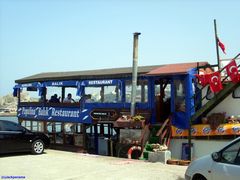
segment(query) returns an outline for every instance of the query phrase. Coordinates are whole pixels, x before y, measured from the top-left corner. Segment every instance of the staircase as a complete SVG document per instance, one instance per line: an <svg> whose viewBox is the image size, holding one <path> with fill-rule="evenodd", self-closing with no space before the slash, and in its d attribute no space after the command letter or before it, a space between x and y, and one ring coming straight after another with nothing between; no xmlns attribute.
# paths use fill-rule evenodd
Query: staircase
<svg viewBox="0 0 240 180"><path fill-rule="evenodd" d="M224 85L224 89L222 90L218 93L210 100L197 111L195 113L191 118L191 122L195 121L198 118L202 115L205 114L209 113L215 106L221 102L231 93L238 87L240 86L240 83L234 83L230 82Z"/></svg>
<svg viewBox="0 0 240 180"><path fill-rule="evenodd" d="M228 77L227 75L222 81L223 86L224 86L223 90L222 90L218 93L214 95L214 97L210 100L197 111L195 113L191 118L191 122L193 122L198 118L203 115L205 115L211 111L215 106L221 102L231 93L238 87L240 86L240 82L236 83L229 82L225 82L225 81ZM239 55L240 57L240 52L236 57L232 58L236 60ZM221 72L226 68L224 68L219 72ZM201 92L203 89L202 87ZM207 96L203 97L206 98L206 97Z"/></svg>

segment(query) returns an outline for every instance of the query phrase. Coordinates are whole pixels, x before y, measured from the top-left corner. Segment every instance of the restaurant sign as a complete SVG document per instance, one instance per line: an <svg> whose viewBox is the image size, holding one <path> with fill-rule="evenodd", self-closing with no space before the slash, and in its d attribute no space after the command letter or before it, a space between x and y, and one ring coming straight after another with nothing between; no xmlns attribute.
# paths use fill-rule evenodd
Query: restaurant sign
<svg viewBox="0 0 240 180"><path fill-rule="evenodd" d="M57 121L72 122L87 123L91 123L91 118L89 115L89 110L85 109L84 108L81 112L79 108L73 108L53 107L19 107L18 110L18 117L21 118L27 118L39 120L48 120L46 121L52 120Z"/></svg>

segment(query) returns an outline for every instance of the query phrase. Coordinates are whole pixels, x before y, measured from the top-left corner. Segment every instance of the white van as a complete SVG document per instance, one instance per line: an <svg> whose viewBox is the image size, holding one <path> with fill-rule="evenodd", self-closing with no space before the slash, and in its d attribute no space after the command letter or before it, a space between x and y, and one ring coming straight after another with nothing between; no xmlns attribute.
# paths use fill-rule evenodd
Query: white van
<svg viewBox="0 0 240 180"><path fill-rule="evenodd" d="M195 160L190 164L185 173L185 179L188 180L239 180L240 178L240 137L238 137L238 138L234 140L224 147L224 148L217 152L212 153L211 155L207 155Z"/></svg>

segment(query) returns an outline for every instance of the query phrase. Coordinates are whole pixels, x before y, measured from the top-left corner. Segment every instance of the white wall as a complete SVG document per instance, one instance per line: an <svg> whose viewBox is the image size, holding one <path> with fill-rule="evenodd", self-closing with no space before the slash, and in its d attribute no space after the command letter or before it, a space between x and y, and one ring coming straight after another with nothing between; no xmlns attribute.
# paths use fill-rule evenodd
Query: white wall
<svg viewBox="0 0 240 180"><path fill-rule="evenodd" d="M239 112L240 106L240 98L234 98L232 97L232 93L229 94L231 95L229 95L212 110L207 114L209 115L213 113L219 113L226 112L226 117L232 116L232 115L236 116L240 115L240 110ZM204 97L205 96L207 92L208 86L204 88L202 92L202 97ZM205 104L210 100L204 99L202 103L203 106Z"/></svg>
<svg viewBox="0 0 240 180"><path fill-rule="evenodd" d="M226 117L234 115L235 116L236 116L240 115L240 98L232 98L232 93L226 98L212 110L209 114L210 115L211 113L226 112Z"/></svg>
<svg viewBox="0 0 240 180"><path fill-rule="evenodd" d="M192 142L193 146L192 153L192 159L195 159L219 150L232 140L194 140L193 138ZM188 143L188 140L186 139L172 139L170 143L170 148L172 158L179 159L181 159L182 151L182 143Z"/></svg>

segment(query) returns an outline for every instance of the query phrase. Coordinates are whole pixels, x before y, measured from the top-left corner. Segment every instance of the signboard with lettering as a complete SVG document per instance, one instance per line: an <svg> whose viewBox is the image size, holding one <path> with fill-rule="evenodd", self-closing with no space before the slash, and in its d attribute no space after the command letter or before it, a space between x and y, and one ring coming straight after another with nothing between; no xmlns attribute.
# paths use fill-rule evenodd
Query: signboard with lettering
<svg viewBox="0 0 240 180"><path fill-rule="evenodd" d="M19 107L17 113L19 118L26 118L39 120L54 121L74 122L85 123L92 123L92 120L89 114L90 114L90 110L86 109L83 109L81 112L79 108L74 108L54 107Z"/></svg>
<svg viewBox="0 0 240 180"><path fill-rule="evenodd" d="M33 83L19 84L15 85L14 88L22 88L33 87L37 87L35 88L40 87L41 87L41 83L39 82L35 82Z"/></svg>
<svg viewBox="0 0 240 180"><path fill-rule="evenodd" d="M48 81L43 83L43 86L46 86L44 87L49 86L54 86L58 87L67 86L75 86L76 87L78 85L79 81L71 80L67 81Z"/></svg>
<svg viewBox="0 0 240 180"><path fill-rule="evenodd" d="M99 86L103 86L118 85L118 86L120 90L122 86L121 85L121 80L115 79L107 79L109 80L105 79L107 80L86 80L79 82L78 81L77 88L77 94L78 96L82 96L84 93L84 88L90 86L96 87Z"/></svg>
<svg viewBox="0 0 240 180"><path fill-rule="evenodd" d="M92 119L100 121L115 121L118 116L117 117L117 112L114 110L108 109L110 110L102 109L94 109L90 114L92 118Z"/></svg>
<svg viewBox="0 0 240 180"><path fill-rule="evenodd" d="M81 82L81 86L95 86L110 85L117 85L121 84L121 81L119 80L114 79L110 79L108 80L86 80Z"/></svg>

